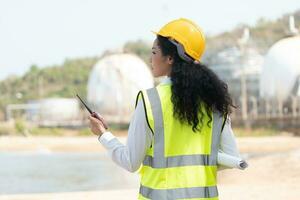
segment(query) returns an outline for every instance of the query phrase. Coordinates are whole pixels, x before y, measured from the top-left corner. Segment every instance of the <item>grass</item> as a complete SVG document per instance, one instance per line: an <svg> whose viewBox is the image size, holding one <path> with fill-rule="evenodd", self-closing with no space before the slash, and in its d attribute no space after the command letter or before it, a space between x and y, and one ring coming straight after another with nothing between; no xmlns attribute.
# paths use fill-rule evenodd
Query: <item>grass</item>
<svg viewBox="0 0 300 200"><path fill-rule="evenodd" d="M90 131L90 127L86 127L79 129L55 128L38 127L27 124L24 120L18 119L13 124L5 123L0 123L0 136L3 135L28 136L26 135L35 136L71 136L69 137L76 136L91 136L94 134ZM273 136L278 135L282 133L282 131L271 127L258 127L250 129L245 128L241 127L233 127L233 131L235 136L241 137L252 136L256 137L263 136ZM117 136L122 135L127 135L128 125L118 125L110 124L109 129L113 134Z"/></svg>
<svg viewBox="0 0 300 200"><path fill-rule="evenodd" d="M277 130L279 129L269 128L255 128L249 129L237 127L235 128L233 128L234 135L240 137L255 136L253 137L268 136L273 136L278 135L283 131Z"/></svg>
<svg viewBox="0 0 300 200"><path fill-rule="evenodd" d="M65 128L59 127L40 127L32 125L26 122L25 120L21 119L16 119L15 122L0 122L0 136L2 135L19 136L71 136L69 137L76 136L92 136L93 134L90 129L89 127L85 127L76 129ZM116 135L122 135L126 134L128 129L128 125L124 125L110 124L109 127L109 131L110 131Z"/></svg>
<svg viewBox="0 0 300 200"><path fill-rule="evenodd" d="M2 125L0 125L0 136L3 135L8 135L13 132L14 132L14 129L8 126Z"/></svg>

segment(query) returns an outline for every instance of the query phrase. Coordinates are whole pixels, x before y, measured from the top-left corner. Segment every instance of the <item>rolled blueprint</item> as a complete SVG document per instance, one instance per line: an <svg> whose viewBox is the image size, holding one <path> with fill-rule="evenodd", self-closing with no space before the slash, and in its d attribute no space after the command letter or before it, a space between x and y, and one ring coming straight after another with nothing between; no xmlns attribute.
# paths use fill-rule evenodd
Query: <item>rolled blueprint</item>
<svg viewBox="0 0 300 200"><path fill-rule="evenodd" d="M244 169L248 167L248 163L244 160L238 157L232 156L225 153L218 152L218 161L217 159L218 164L228 167L232 168L236 168L244 170Z"/></svg>

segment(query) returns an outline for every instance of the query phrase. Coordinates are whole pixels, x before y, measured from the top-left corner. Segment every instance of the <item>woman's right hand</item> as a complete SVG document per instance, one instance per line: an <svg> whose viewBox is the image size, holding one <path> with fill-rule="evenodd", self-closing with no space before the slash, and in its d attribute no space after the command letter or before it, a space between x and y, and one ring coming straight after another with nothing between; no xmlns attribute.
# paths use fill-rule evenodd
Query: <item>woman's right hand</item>
<svg viewBox="0 0 300 200"><path fill-rule="evenodd" d="M106 130L107 128L108 130L108 126L106 122L102 116L98 113L97 112L93 112L91 116L100 120L104 126Z"/></svg>

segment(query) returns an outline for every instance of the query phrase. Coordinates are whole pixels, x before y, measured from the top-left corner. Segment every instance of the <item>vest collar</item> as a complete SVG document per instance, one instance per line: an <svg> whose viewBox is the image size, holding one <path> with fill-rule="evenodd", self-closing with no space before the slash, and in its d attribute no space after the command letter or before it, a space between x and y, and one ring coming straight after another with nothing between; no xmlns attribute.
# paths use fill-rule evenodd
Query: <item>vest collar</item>
<svg viewBox="0 0 300 200"><path fill-rule="evenodd" d="M169 76L165 76L161 81L159 85L172 84L171 78Z"/></svg>

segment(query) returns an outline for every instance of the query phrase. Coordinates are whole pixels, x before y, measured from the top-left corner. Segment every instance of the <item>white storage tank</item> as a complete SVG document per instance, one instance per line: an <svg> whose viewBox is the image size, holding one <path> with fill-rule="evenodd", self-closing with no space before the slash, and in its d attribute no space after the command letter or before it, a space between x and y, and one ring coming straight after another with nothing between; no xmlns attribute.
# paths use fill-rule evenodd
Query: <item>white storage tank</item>
<svg viewBox="0 0 300 200"><path fill-rule="evenodd" d="M292 91L296 88L299 90L299 85L300 69L300 36L293 36L281 40L276 43L271 47L266 56L265 59L260 79L260 96L267 99L279 99L283 100L287 99L291 95L299 95L299 92ZM293 94L291 93L296 92Z"/></svg>
<svg viewBox="0 0 300 200"><path fill-rule="evenodd" d="M100 60L94 67L89 76L87 92L87 99L92 108L103 116L107 121L115 123L128 123L134 110L135 100L137 94L139 90L154 87L154 82L152 74L149 68L145 63L145 62L138 57L132 54L124 54L119 53L117 54L109 55Z"/></svg>
<svg viewBox="0 0 300 200"><path fill-rule="evenodd" d="M44 99L31 101L28 104L35 105L35 109L27 109L26 112L27 115L29 120L38 123L39 125L48 126L70 126L75 125L74 122L78 123L78 120L80 120L80 109L78 100L74 98L48 98Z"/></svg>

